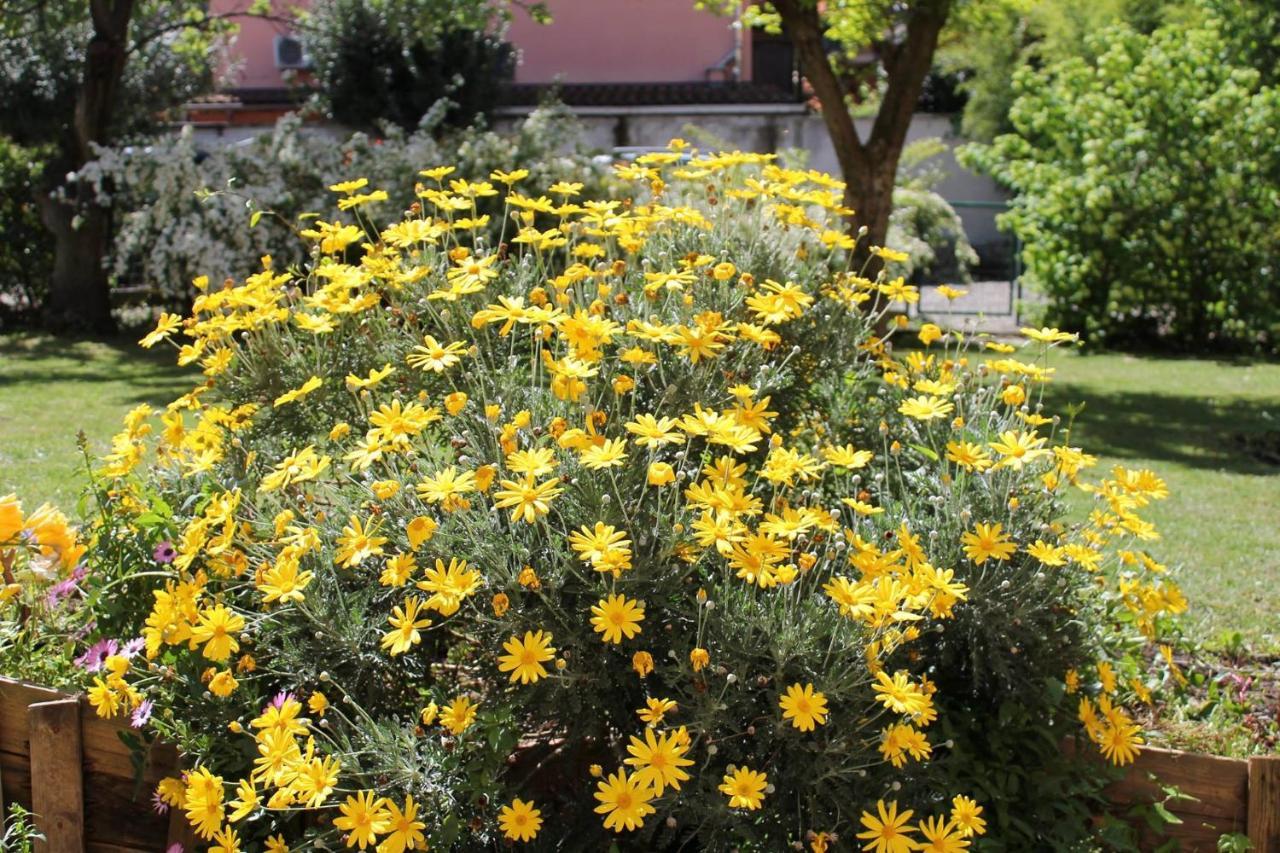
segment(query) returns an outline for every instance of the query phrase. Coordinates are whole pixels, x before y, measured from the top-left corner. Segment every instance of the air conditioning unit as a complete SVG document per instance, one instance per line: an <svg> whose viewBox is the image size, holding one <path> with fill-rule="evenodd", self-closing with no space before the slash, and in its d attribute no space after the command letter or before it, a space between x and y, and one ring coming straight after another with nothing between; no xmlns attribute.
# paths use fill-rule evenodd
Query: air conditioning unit
<svg viewBox="0 0 1280 853"><path fill-rule="evenodd" d="M275 65L279 69L305 70L311 68L311 58L307 53L301 40L293 36L277 35L274 39L274 47Z"/></svg>

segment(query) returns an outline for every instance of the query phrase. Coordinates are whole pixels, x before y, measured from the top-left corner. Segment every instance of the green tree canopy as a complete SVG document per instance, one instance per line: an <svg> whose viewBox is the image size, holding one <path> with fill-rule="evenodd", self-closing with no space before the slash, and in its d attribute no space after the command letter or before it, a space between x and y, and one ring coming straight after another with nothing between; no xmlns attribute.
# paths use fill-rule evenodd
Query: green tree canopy
<svg viewBox="0 0 1280 853"><path fill-rule="evenodd" d="M775 28L788 35L795 48L801 71L819 102L845 186L845 205L852 210L850 229L861 236L859 255L876 267L870 248L883 245L887 236L895 180L908 129L941 36L953 11L979 0L776 0L750 6L742 16L745 24ZM871 131L863 137L856 128L852 112L870 91L874 112ZM722 0L700 0L695 5L728 14L736 13L738 4Z"/></svg>
<svg viewBox="0 0 1280 853"><path fill-rule="evenodd" d="M30 189L55 249L54 265L45 300L46 319L52 327L71 326L105 330L112 326L103 257L110 236L109 219L74 175L94 154L94 146L139 136L163 123L167 111L210 84L212 47L218 37L232 30L234 15L210 15L204 0L52 0L31 0L0 5L0 101L0 132L24 147L44 164ZM262 14L247 3L237 14Z"/></svg>
<svg viewBox="0 0 1280 853"><path fill-rule="evenodd" d="M300 19L312 63L319 102L334 119L348 125L367 128L385 120L410 131L444 98L450 103L437 116L446 124L468 125L478 113L486 113L496 105L499 84L515 58L501 39L513 11L511 3L501 0L318 0ZM535 20L547 21L545 7L541 3L523 6Z"/></svg>
<svg viewBox="0 0 1280 853"><path fill-rule="evenodd" d="M85 80L86 54L96 42L92 8L109 4L62 1L56 2L0 3L0 96L6 108L0 112L0 132L25 145L57 144L63 136L75 133L76 102ZM154 1L128 4L133 6L124 35L123 49L125 57L109 118L103 129L111 139L124 139L153 130L165 116L165 111L211 85L212 77L210 58L215 40L235 26L229 18L208 16L205 1L162 2ZM108 40L105 35L96 34L99 42Z"/></svg>
<svg viewBox="0 0 1280 853"><path fill-rule="evenodd" d="M1141 34L1150 34L1162 26L1201 26L1211 17L1238 54L1236 63L1257 69L1267 83L1274 82L1280 72L1280 7L1266 0L988 0L958 7L938 51L937 64L940 69L958 75L968 100L963 117L963 132L972 139L988 141L1013 129L1009 115L1015 96L1012 78L1021 67L1041 68L1076 57L1096 61L1097 40L1089 38L1105 27L1122 24Z"/></svg>
<svg viewBox="0 0 1280 853"><path fill-rule="evenodd" d="M1014 131L970 152L970 160L1018 192L1007 221L1025 242L1026 282L1049 297L1048 322L1091 334L1095 340L1180 346L1274 349L1280 337L1280 299L1271 283L1280 255L1280 90L1266 84L1259 70L1243 65L1233 34L1237 22L1220 19L1210 7L1201 24L1165 24L1149 36L1121 24L1087 38L1088 55L1061 60L1042 69L1024 68L1015 75L1016 99L1009 115Z"/></svg>

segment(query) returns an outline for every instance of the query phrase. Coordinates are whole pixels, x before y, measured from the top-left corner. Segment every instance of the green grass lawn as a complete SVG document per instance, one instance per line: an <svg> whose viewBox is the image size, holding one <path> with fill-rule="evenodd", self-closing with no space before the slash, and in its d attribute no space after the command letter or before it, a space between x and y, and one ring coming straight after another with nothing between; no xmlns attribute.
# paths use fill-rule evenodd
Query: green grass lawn
<svg viewBox="0 0 1280 853"><path fill-rule="evenodd" d="M174 367L174 350L163 345L151 353L138 347L134 339L95 341L60 338L44 335L0 334L0 495L16 491L29 508L49 500L68 510L74 509L82 480L82 459L77 447L77 431L84 430L94 451L101 452L120 428L122 415L142 402L160 407L192 387L191 375Z"/></svg>
<svg viewBox="0 0 1280 853"><path fill-rule="evenodd" d="M1059 372L1047 391L1049 408L1064 413L1068 403L1087 401L1076 421L1072 442L1100 455L1104 467L1117 463L1153 469L1168 481L1172 496L1147 510L1164 535L1153 549L1165 563L1176 567L1192 606L1189 625L1196 638L1218 643L1226 632L1240 631L1247 641L1263 650L1280 651L1280 512L1280 468L1253 457L1241 443L1241 436L1275 438L1280 429L1280 364L1138 357L1114 354L1085 356L1056 350L1050 362ZM127 411L143 401L159 407L191 387L191 378L173 366L171 349L162 346L150 354L129 340L103 342L59 339L40 335L0 335L0 495L15 490L31 505L47 499L72 508L78 495L80 471L75 435L83 428L94 450L102 451Z"/></svg>
<svg viewBox="0 0 1280 853"><path fill-rule="evenodd" d="M1243 442L1264 446L1269 439L1272 455L1280 450L1280 364L1142 357L1116 354L1084 355L1056 350L1050 362L1058 371L1045 396L1048 408L1063 414L1068 403L1087 402L1076 419L1072 443L1100 456L1100 466L1150 467L1167 481L1171 497L1150 506L1144 514L1158 525L1163 538L1150 549L1163 562L1178 569L1180 581L1191 603L1188 627L1193 636L1217 646L1224 643L1224 636L1239 630L1245 641L1264 651L1280 651L1280 468L1250 453Z"/></svg>

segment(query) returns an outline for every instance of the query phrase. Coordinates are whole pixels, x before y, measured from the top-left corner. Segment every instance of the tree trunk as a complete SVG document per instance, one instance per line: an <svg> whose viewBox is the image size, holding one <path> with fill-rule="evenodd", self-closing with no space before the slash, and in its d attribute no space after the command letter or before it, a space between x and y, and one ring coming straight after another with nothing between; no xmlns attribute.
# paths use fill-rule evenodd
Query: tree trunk
<svg viewBox="0 0 1280 853"><path fill-rule="evenodd" d="M884 247L887 241L890 216L893 209L893 192L896 181L898 157L872 159L851 178L846 177L845 206L856 210L855 227L867 229L859 246L862 250L859 260L864 262L868 260L877 261L875 257L868 254L870 247L875 246ZM873 263L871 272L878 272L878 263Z"/></svg>
<svg viewBox="0 0 1280 853"><path fill-rule="evenodd" d="M39 207L43 223L53 236L55 245L54 266L45 305L44 319L46 328L57 331L74 330L105 334L113 332L115 327L110 311L109 286L104 263L109 237L109 213L100 207L89 205L78 217L76 207L41 193Z"/></svg>
<svg viewBox="0 0 1280 853"><path fill-rule="evenodd" d="M109 307L109 286L103 263L110 240L109 213L89 200L85 203L63 203L44 193L39 197L42 219L55 239L55 264L45 308L46 324L55 329L80 329L104 332L114 329ZM128 31L135 0L89 0L93 34L86 49L83 81L77 94L73 124L60 158L70 171L77 171L93 157L93 145L107 143L118 91L128 56ZM65 187L65 194L76 202L80 202L75 185Z"/></svg>
<svg viewBox="0 0 1280 853"><path fill-rule="evenodd" d="M888 83L869 136L863 141L844 102L847 89L834 70L824 40L824 27L819 6L809 0L774 0L773 5L796 49L802 71L821 104L823 118L832 141L845 185L845 205L855 210L849 233L861 236L855 264L867 263L869 273L878 272L876 259L867 252L873 246L884 246L887 235L897 170L908 129L942 29L950 10L951 0L918 0L906 12L905 34L900 42L879 46Z"/></svg>
<svg viewBox="0 0 1280 853"><path fill-rule="evenodd" d="M851 228L855 232L859 226L860 207L849 203L859 197L855 186L870 173L867 153L844 102L845 88L835 73L827 55L820 15L816 6L808 6L801 0L776 0L773 4L782 19L784 30L793 43L801 69L822 106L821 114L828 131L846 189L846 205L855 210Z"/></svg>

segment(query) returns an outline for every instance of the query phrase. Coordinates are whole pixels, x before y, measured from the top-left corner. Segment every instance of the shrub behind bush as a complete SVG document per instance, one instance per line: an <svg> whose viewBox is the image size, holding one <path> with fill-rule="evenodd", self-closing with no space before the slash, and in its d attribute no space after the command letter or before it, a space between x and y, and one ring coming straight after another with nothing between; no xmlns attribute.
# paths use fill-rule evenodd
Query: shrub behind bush
<svg viewBox="0 0 1280 853"><path fill-rule="evenodd" d="M6 320L26 322L34 317L42 302L53 266L53 258L48 233L43 226L35 200L34 189L44 166L37 150L18 145L0 135L0 223L4 227L0 239L0 329Z"/></svg>
<svg viewBox="0 0 1280 853"><path fill-rule="evenodd" d="M333 119L350 127L368 130L390 123L412 133L438 102L448 99L439 119L448 126L469 127L480 116L487 116L497 104L500 85L514 74L513 48L491 32L491 14L499 5L482 2L443 4L433 0L389 3L384 0L317 0L302 19L305 42L312 58L318 98Z"/></svg>
<svg viewBox="0 0 1280 853"><path fill-rule="evenodd" d="M528 162L534 179L547 186L558 180L578 180L598 195L606 172L578 147L576 124L563 108L551 106L537 109L509 135L478 129L450 132L439 138L430 126L409 134L390 127L382 137L359 133L338 141L329 133L307 128L296 114L283 117L271 132L244 144L202 150L189 128L141 148L103 148L83 174L97 186L99 201L117 210L117 230L109 261L116 285L146 286L155 296L155 305L183 311L195 296L190 281L203 274L217 283L238 273L265 254L273 254L282 269L306 258L294 236L302 213L324 211L332 202L327 186L357 171L387 191L391 205L403 211L415 203L414 186L419 171L446 162L455 163L468 174L481 174L513 162ZM480 199L481 211L490 214L494 230L500 223L500 208L490 199ZM255 211L266 211L254 217L255 227L245 228L246 216Z"/></svg>
<svg viewBox="0 0 1280 853"><path fill-rule="evenodd" d="M1119 26L1093 36L1090 51L1096 62L1073 58L1038 71L1022 70L1014 81L1020 95L1010 114L1017 132L970 151L970 160L1019 193L1004 221L1023 238L1026 282L1048 297L1046 321L1084 332L1100 342L1154 344L1184 348L1238 348L1274 351L1280 338L1280 288L1275 287L1280 250L1280 89L1261 85L1259 71L1238 64L1235 49L1211 16L1205 25L1163 27L1148 37Z"/></svg>

